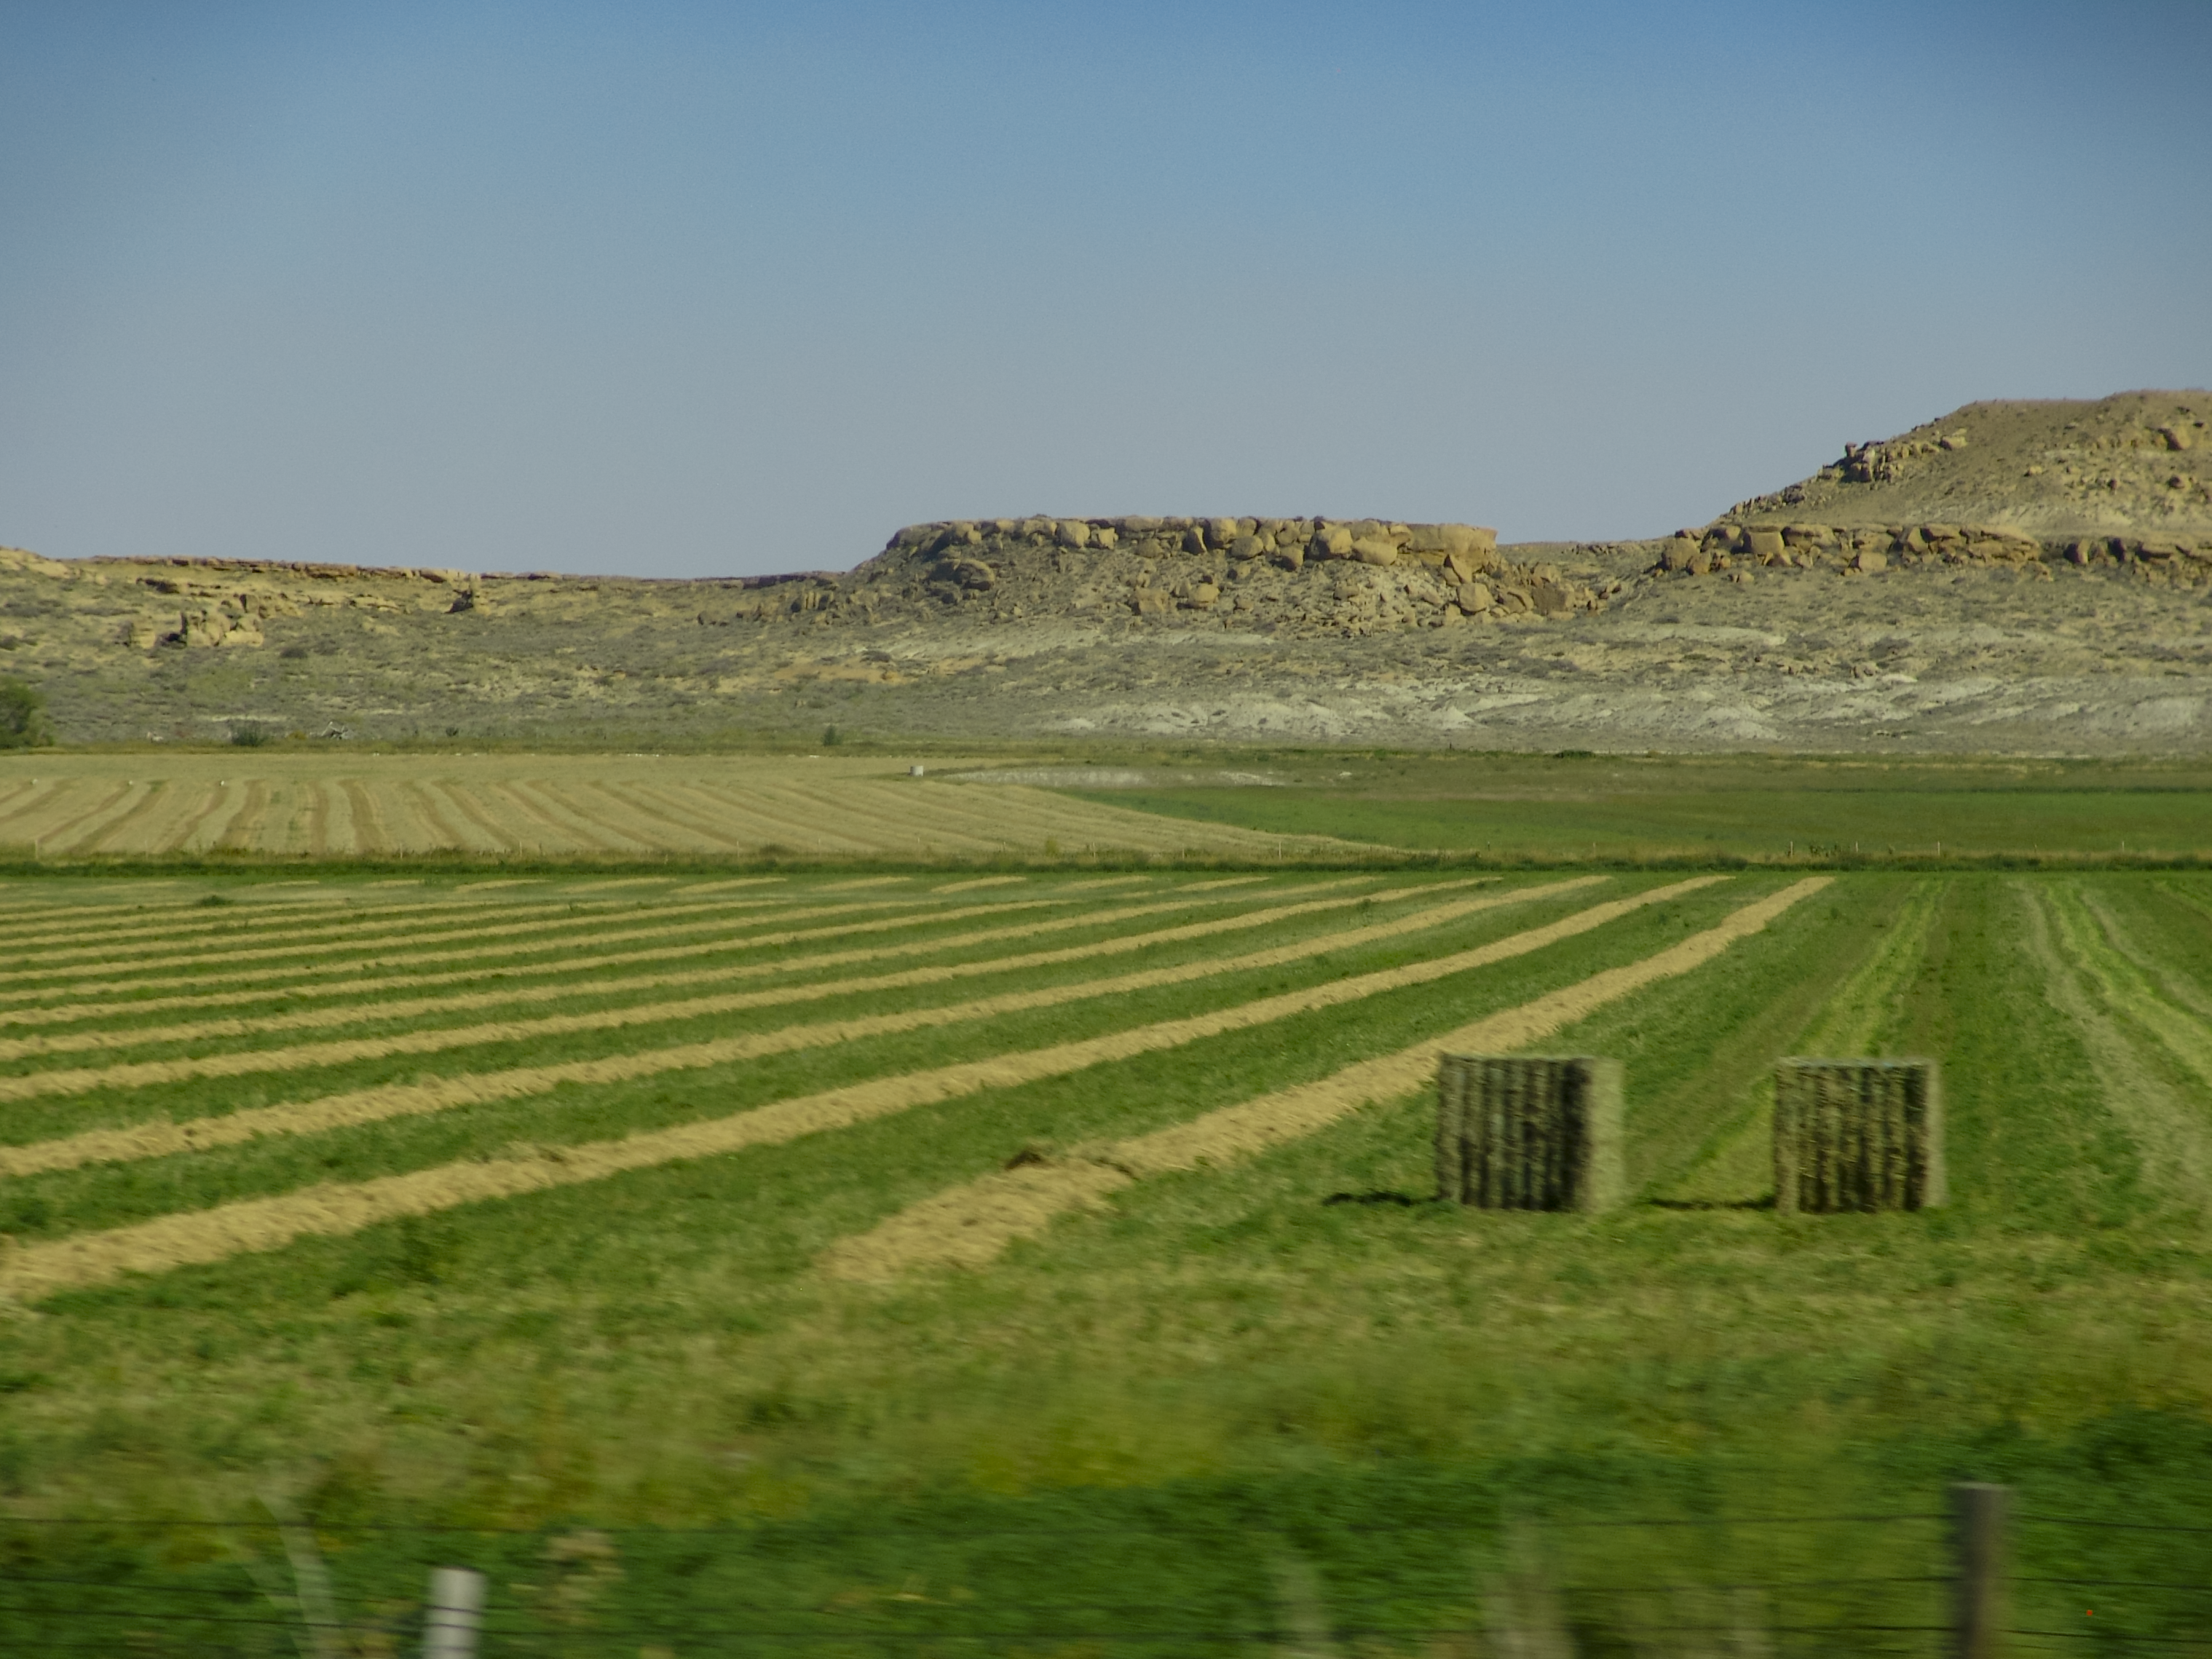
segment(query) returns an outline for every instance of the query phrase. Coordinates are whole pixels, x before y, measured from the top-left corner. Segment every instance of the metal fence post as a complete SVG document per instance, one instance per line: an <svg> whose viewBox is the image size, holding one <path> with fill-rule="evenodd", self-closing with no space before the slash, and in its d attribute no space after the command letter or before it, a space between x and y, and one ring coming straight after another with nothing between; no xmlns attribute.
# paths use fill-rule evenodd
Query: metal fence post
<svg viewBox="0 0 2212 1659"><path fill-rule="evenodd" d="M1984 1483L1956 1483L1950 1489L1955 1580L1954 1631L1955 1659L1994 1659L1999 1650L2004 1596L2004 1531L2010 1492L2008 1487Z"/></svg>
<svg viewBox="0 0 2212 1659"><path fill-rule="evenodd" d="M441 1567L432 1570L426 1614L423 1652L426 1659L473 1659L477 1649L477 1636L485 1595L486 1580L482 1573L465 1569Z"/></svg>

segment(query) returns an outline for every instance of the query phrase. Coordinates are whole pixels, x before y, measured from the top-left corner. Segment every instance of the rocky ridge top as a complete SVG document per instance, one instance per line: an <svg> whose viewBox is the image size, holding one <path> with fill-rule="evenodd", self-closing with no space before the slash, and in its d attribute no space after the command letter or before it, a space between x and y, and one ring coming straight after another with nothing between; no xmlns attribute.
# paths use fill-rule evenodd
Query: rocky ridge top
<svg viewBox="0 0 2212 1659"><path fill-rule="evenodd" d="M1791 520L1850 528L1930 523L1996 526L2049 542L2103 536L2205 540L2212 534L2212 391L2131 391L2101 400L1978 401L1888 440L1845 445L1842 456L1808 478L1736 505L1721 520L1738 525L1776 525Z"/></svg>

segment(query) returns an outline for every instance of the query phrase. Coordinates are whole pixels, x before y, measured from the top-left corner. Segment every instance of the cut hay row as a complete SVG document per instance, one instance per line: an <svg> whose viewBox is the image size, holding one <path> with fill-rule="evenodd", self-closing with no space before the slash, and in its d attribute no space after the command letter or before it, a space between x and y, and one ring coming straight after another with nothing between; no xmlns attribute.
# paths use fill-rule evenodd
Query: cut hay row
<svg viewBox="0 0 2212 1659"><path fill-rule="evenodd" d="M942 840L962 839L971 848L1014 848L1024 845L1039 846L1047 839L1066 830L1064 813L1040 811L1036 801L1018 798L986 805L972 800L957 787L883 783L855 780L837 791L854 809L885 823L897 823L904 832ZM790 794L812 810L825 810L830 805L823 791L796 782L787 787Z"/></svg>
<svg viewBox="0 0 2212 1659"><path fill-rule="evenodd" d="M605 780L592 780L582 784L620 818L627 815L672 827L690 838L688 845L735 852L744 850L744 842L710 812L686 799L679 791L657 789L635 782L622 787Z"/></svg>
<svg viewBox="0 0 2212 1659"><path fill-rule="evenodd" d="M826 820L848 823L884 823L896 826L896 846L918 849L927 837L945 851L982 853L1006 850L1015 845L1002 834L981 833L982 827L960 821L943 812L928 785L915 785L902 814L886 817L874 804L848 798L848 786L840 786L831 803L811 797L795 786L769 786L738 795L729 789L702 786L699 793L769 830L771 839L788 842L813 833L811 827Z"/></svg>
<svg viewBox="0 0 2212 1659"><path fill-rule="evenodd" d="M152 1273L279 1248L305 1236L349 1233L376 1222L605 1179L624 1172L797 1139L992 1089L1011 1087L1267 1024L1455 975L1536 948L1635 908L1723 879L1708 878L1655 890L1469 951L1283 993L1211 1012L1057 1045L862 1082L701 1121L605 1141L567 1145L526 1158L477 1158L356 1183L326 1185L18 1248L0 1260L0 1296L28 1302L134 1272ZM410 1095L430 1101L410 1109L437 1110L546 1092L563 1082L614 1083L672 1067L673 1050L363 1092L353 1100L380 1118ZM171 1135L190 1149L177 1124L155 1124L111 1134ZM192 1126L218 1132L249 1113ZM694 1044L693 1056L736 1045Z"/></svg>
<svg viewBox="0 0 2212 1659"><path fill-rule="evenodd" d="M223 922L210 923L210 938L200 948L180 951L176 932L161 927L133 931L155 936L121 945L103 938L98 945L52 944L40 954L17 958L29 965L0 973L0 982L52 975L66 978L93 973L143 970L153 967L275 960L290 955L350 949L379 950L388 941L430 942L458 936L508 937L580 928L617 916L735 910L773 905L772 900L727 900L708 904L647 908L584 908L557 899L540 902L491 901L424 906L427 914L356 921L356 913L289 914L271 919L264 929L222 933Z"/></svg>
<svg viewBox="0 0 2212 1659"><path fill-rule="evenodd" d="M616 915L650 915L665 933L712 925L721 915L776 904L773 899L720 899L617 912L597 911L488 925L477 922L436 927L400 924L323 933L295 942L224 950L158 954L161 947L117 951L104 945L52 951L35 968L0 971L0 985L28 978L67 977L90 973L124 970L141 972L157 967L269 961L309 953L348 951L358 945L372 950L386 936L398 932L410 942L433 943L464 935L477 939L510 939L592 927ZM926 894L909 897L889 897L871 901L872 906L925 905L933 902ZM538 912L562 907L556 903L526 908ZM532 948L554 948L555 942Z"/></svg>
<svg viewBox="0 0 2212 1659"><path fill-rule="evenodd" d="M492 951L473 946L416 952L379 952L378 966L406 968L398 982L434 982L416 970L434 963L465 961L477 965L442 977L446 981L529 972L572 972L595 962L659 959L729 951L770 948L819 938L884 931L1025 910L1076 902L1054 896L973 904L929 912L926 897L803 907L747 921L783 922L896 908L900 914L811 929L740 936L720 935L707 940L634 952L626 957L566 958L550 963L516 963L514 959L559 948L562 941L534 940ZM283 994L285 984L352 971L358 964L342 962L195 976L191 983L200 986L240 982L260 988L258 994ZM176 982L167 979L142 977L0 994L0 1000L14 1000L52 994L102 995ZM714 925L704 922L600 931L591 937L595 945L663 938ZM11 1022L43 1010L9 1011Z"/></svg>
<svg viewBox="0 0 2212 1659"><path fill-rule="evenodd" d="M453 793L433 780L411 781L400 786L418 815L433 830L441 844L477 854L503 854L509 850L505 840L490 830L482 817L471 813Z"/></svg>
<svg viewBox="0 0 2212 1659"><path fill-rule="evenodd" d="M917 1268L984 1267L1015 1240L1041 1232L1059 1215L1097 1205L1109 1194L1148 1176L1220 1165L1273 1149L1373 1104L1399 1099L1431 1085L1439 1052L1507 1053L1538 1042L1633 991L1702 966L1829 883L1831 878L1811 878L1739 909L1716 926L1638 963L1600 972L1578 983L1382 1057L1355 1064L1315 1082L1274 1091L1186 1122L1097 1148L1085 1157L996 1170L910 1206L866 1233L841 1241L824 1253L820 1265L835 1277L880 1281ZM1700 883L1640 896L1645 902Z"/></svg>
<svg viewBox="0 0 2212 1659"><path fill-rule="evenodd" d="M690 788L702 799L702 811L726 822L749 842L762 848L780 845L799 850L854 854L889 844L903 849L908 844L903 830L896 842L848 836L824 827L829 824L851 824L872 822L875 815L862 813L847 802L841 810L830 811L811 803L791 803L786 793L770 787L737 790L694 785ZM959 851L994 850L994 844L963 842Z"/></svg>
<svg viewBox="0 0 2212 1659"><path fill-rule="evenodd" d="M423 917L543 914L564 902L553 896L535 902L526 899L465 899L456 896L403 902L352 904L340 893L283 896L256 895L233 899L232 906L215 914L198 909L191 901L168 905L144 919L113 923L89 907L76 907L76 926L57 920L52 925L9 931L8 944L17 949L84 939L87 922L97 919L101 947L143 939L172 941L213 933L254 939L302 933L313 921L327 927L335 918L349 928L397 922L407 927ZM309 900L324 908L319 917L304 917L300 907ZM258 908L280 902L286 908L272 912Z"/></svg>
<svg viewBox="0 0 2212 1659"><path fill-rule="evenodd" d="M930 938L902 945L873 946L743 965L727 970L731 977L799 972L965 949L984 943L1017 939L1121 922L1225 901L1176 897L1103 913L1093 912ZM232 1006L283 994L294 998L337 996L356 999L381 992L476 981L486 976L488 969L476 967L442 973L394 975L372 980L349 976L340 982L275 990L257 976L249 989L11 1011L3 1017L11 1026L142 1013L187 1006ZM725 938L704 941L495 969L508 982L527 976L573 974L722 952L732 948ZM981 915L999 915L1074 900L1059 898L973 908L928 916L905 916L881 921L827 927L747 941L748 946L779 945ZM1296 890L1310 894L1368 884L1374 878L1360 877L1304 885ZM1116 883L1067 884L1080 898Z"/></svg>
<svg viewBox="0 0 2212 1659"><path fill-rule="evenodd" d="M592 825L601 834L627 840L659 853L699 851L702 838L696 833L678 833L664 816L641 812L631 803L609 803L588 780L574 791L550 780L536 785L541 793L559 805L571 818Z"/></svg>
<svg viewBox="0 0 2212 1659"><path fill-rule="evenodd" d="M78 1094L97 1090L138 1089L198 1079L267 1074L557 1036L622 1030L841 994L844 984L831 983L743 992L571 1013L168 1060L57 1069L0 1079L0 1103ZM1209 959L950 1005L788 1028L739 1039L731 1058L748 1058L1033 1011L1101 996L1121 994L1279 965L1434 927L1474 912L1534 897L1577 883L1468 899L1391 921L1331 933L1226 960Z"/></svg>
<svg viewBox="0 0 2212 1659"><path fill-rule="evenodd" d="M635 783L629 790L629 799L652 808L665 817L720 848L733 851L744 851L746 844L725 819L702 803L692 800L681 789L656 787ZM594 785L613 798L622 799L612 785L603 782Z"/></svg>
<svg viewBox="0 0 2212 1659"><path fill-rule="evenodd" d="M86 772L41 779L0 799L0 841L35 843L43 855L183 854L217 850L342 858L452 851L469 854L620 856L753 854L773 846L830 854L1036 853L1055 840L1071 853L1106 848L1158 856L1196 848L1243 856L1274 856L1288 848L1342 848L1323 837L1273 836L1224 826L1188 823L1020 787L973 787L932 780L892 780L848 763L749 765L741 777L641 778L632 769L577 760L518 776L499 761L442 759L433 778L365 762L357 775L333 775L321 758L279 755L161 757L143 776L116 776L113 762L76 761Z"/></svg>
<svg viewBox="0 0 2212 1659"><path fill-rule="evenodd" d="M526 987L507 985L483 992L367 1002L360 983L344 988L345 1004L252 1018L197 1020L169 1025L0 1040L0 1060L139 1047L164 1042L231 1039L594 995L635 994L819 968L819 959L802 958L601 981ZM1477 878L1295 903L1053 951L979 959L863 978L826 981L786 992L760 994L762 1006L973 977L1121 954L1278 922L1353 905L1427 896L1486 881ZM1142 907L989 933L1037 932L1073 924L1109 928L1154 908L1188 908L1178 905ZM939 940L921 947L937 951L953 947L951 940ZM1562 893L1577 884L1565 884L1545 890Z"/></svg>
<svg viewBox="0 0 2212 1659"><path fill-rule="evenodd" d="M130 831L136 823L152 816L167 804L166 799L170 793L162 783L152 782L133 787L132 798L125 807L69 841L64 850L71 853L99 851L112 840ZM63 850L58 842L56 850Z"/></svg>
<svg viewBox="0 0 2212 1659"><path fill-rule="evenodd" d="M1021 882L1026 878L1018 876L999 876L979 878L955 884L935 890L941 893L971 890Z"/></svg>

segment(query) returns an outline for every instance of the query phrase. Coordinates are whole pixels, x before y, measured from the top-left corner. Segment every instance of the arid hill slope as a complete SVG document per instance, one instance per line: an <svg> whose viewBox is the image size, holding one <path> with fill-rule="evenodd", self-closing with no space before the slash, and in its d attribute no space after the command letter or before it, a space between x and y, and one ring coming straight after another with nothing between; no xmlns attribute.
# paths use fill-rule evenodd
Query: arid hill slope
<svg viewBox="0 0 2212 1659"><path fill-rule="evenodd" d="M1618 544L1498 546L1477 527L1249 518L981 520L910 526L849 572L672 582L222 560L56 561L0 551L0 671L44 688L64 741L205 741L247 732L308 744L388 738L652 745L823 734L1006 739L1090 734L1528 749L2202 752L2212 739L2212 515L2196 476L2212 393L2137 393L2092 404L1975 404L1677 537Z"/></svg>
<svg viewBox="0 0 2212 1659"><path fill-rule="evenodd" d="M1934 522L2000 526L2047 540L2104 535L2212 538L2212 392L2143 391L2092 401L1994 401L1972 404L1892 439L1847 446L1841 458L1808 479L1739 505L1723 518L1743 523L1780 523L1796 518L1847 526Z"/></svg>

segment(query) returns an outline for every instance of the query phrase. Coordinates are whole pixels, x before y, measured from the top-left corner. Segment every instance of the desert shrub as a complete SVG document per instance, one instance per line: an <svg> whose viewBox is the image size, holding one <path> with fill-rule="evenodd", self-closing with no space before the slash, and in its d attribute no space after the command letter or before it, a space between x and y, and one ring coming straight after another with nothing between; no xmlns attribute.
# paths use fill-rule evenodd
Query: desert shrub
<svg viewBox="0 0 2212 1659"><path fill-rule="evenodd" d="M270 734L260 726L243 725L232 726L229 730L228 742L234 746L255 747L265 745L270 741Z"/></svg>
<svg viewBox="0 0 2212 1659"><path fill-rule="evenodd" d="M42 693L25 682L12 678L0 678L0 750L48 745L53 741Z"/></svg>

